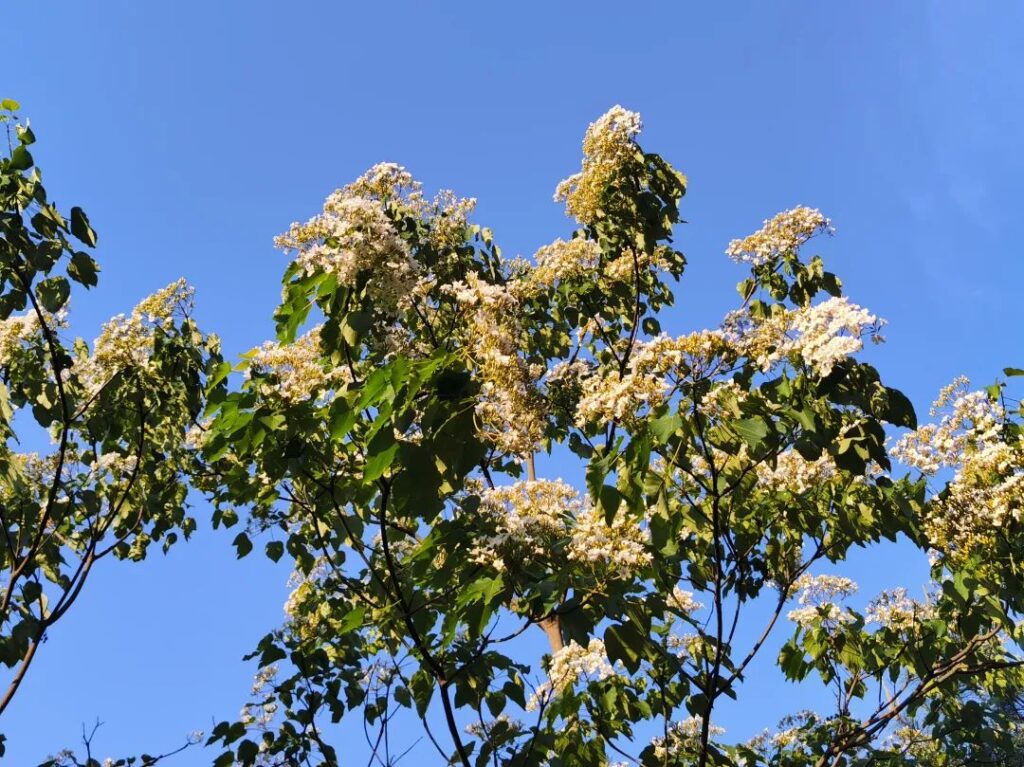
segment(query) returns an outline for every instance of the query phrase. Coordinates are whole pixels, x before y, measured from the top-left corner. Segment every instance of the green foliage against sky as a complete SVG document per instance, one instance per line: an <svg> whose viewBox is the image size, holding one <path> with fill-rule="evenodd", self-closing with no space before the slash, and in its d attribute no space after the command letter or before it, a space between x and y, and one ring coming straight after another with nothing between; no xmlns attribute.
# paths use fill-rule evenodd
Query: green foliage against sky
<svg viewBox="0 0 1024 767"><path fill-rule="evenodd" d="M255 643L256 686L241 715L207 733L215 765L344 764L344 748L331 734L339 720L357 718L375 735L380 764L393 763L388 728L424 727L417 763L476 765L963 765L1004 760L1014 743L1012 695L1020 689L1017 621L1024 595L1018 564L1024 463L1019 408L1001 384L976 392L960 379L941 393L930 425L919 425L912 403L857 356L867 341L881 341L882 321L844 296L841 282L809 249L832 228L823 213L803 206L781 213L727 250L744 271L736 308L715 328L672 338L658 324L687 263L672 241L688 181L667 161L640 148L640 116L616 106L589 127L581 169L555 191L579 228L539 250L532 261L505 259L489 230L470 222L474 203L445 192L431 199L402 167L384 163L328 197L321 212L278 238L291 259L276 317L277 336L232 365L190 319L191 290L176 282L109 322L92 345L70 338L66 307L73 282L95 286L98 268L85 251L97 238L79 208L65 217L48 201L28 150L35 137L5 101L12 147L0 165L3 200L0 317L4 451L0 456L3 598L0 608L0 660L13 671L1 714L50 628L74 602L95 564L105 558L141 560L153 542L167 547L196 528L185 503L189 486L212 501L214 527L231 528L234 553L295 562L284 625ZM799 684L785 686L793 714L750 742L734 743L714 722L725 698L741 704L750 667L774 632L790 635L776 661L782 679L833 691L832 709L803 711ZM857 587L841 570L851 550L899 538L929 554L932 583L921 601L900 590L880 594L859 612L843 602ZM586 480L579 488L537 472L543 451L571 457ZM53 441L40 455L23 451L32 427ZM532 633L548 643L543 657L525 652L519 638ZM89 763L68 752L52 764Z"/></svg>

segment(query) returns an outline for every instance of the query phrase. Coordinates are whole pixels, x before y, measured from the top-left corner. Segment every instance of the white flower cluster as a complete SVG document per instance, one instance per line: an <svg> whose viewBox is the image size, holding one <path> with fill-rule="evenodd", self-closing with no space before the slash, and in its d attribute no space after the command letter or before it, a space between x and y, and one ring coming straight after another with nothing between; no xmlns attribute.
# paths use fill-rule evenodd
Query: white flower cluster
<svg viewBox="0 0 1024 767"><path fill-rule="evenodd" d="M581 171L564 180L558 185L554 197L555 201L565 201L567 213L586 225L593 223L603 215L602 206L605 191L618 173L639 151L634 139L642 129L640 115L616 105L588 127L583 144L583 162Z"/></svg>
<svg viewBox="0 0 1024 767"><path fill-rule="evenodd" d="M582 394L577 406L575 422L581 428L592 422L621 422L633 419L641 408L647 406L652 408L662 403L670 390L670 384L662 377L637 370L636 365L632 365L624 376L613 370L603 375L598 373L582 379Z"/></svg>
<svg viewBox="0 0 1024 767"><path fill-rule="evenodd" d="M484 426L483 435L505 453L521 456L534 452L544 433L547 421L542 399L535 382L543 375L544 369L527 364L519 354L520 328L518 322L520 303L518 297L504 286L487 283L471 272L465 280L450 284L444 288L468 313L468 341L473 359L478 366L484 381L476 413Z"/></svg>
<svg viewBox="0 0 1024 767"><path fill-rule="evenodd" d="M283 610L289 622L297 621L302 604L323 581L328 571L328 564L325 558L319 557L308 574L297 568L293 570L288 579L288 585L292 590L284 603Z"/></svg>
<svg viewBox="0 0 1024 767"><path fill-rule="evenodd" d="M694 599L692 592L684 590L677 585L673 589L672 593L668 597L666 601L669 607L685 614L689 614L702 608L703 604Z"/></svg>
<svg viewBox="0 0 1024 767"><path fill-rule="evenodd" d="M523 726L521 722L510 718L507 714L502 713L490 721L480 722L472 722L465 727L465 731L469 734L482 740L490 742L499 737L504 741L522 732Z"/></svg>
<svg viewBox="0 0 1024 767"><path fill-rule="evenodd" d="M705 642L698 634L689 633L684 635L674 634L670 634L665 637L665 644L668 649L673 651L678 658L704 658Z"/></svg>
<svg viewBox="0 0 1024 767"><path fill-rule="evenodd" d="M495 523L495 533L478 540L471 555L474 562L491 565L500 570L505 568L504 553L513 550L520 556L537 557L549 555L552 541L564 537L568 528L567 517L584 511L584 505L576 490L561 480L530 480L483 491L479 512Z"/></svg>
<svg viewBox="0 0 1024 767"><path fill-rule="evenodd" d="M863 349L862 335L869 330L876 343L882 339L877 332L882 323L866 310L850 302L844 297L833 297L821 303L800 309L792 315L791 331L796 334L792 348L822 377L829 375L837 362Z"/></svg>
<svg viewBox="0 0 1024 767"><path fill-rule="evenodd" d="M612 282L633 282L638 275L650 271L657 272L668 268L669 263L664 254L668 248L656 248L653 253L628 249L606 263L601 270L601 276Z"/></svg>
<svg viewBox="0 0 1024 767"><path fill-rule="evenodd" d="M716 331L703 330L676 338L661 334L649 341L636 344L624 376L615 370L595 374L582 379L582 395L577 407L576 424L581 427L593 421L627 421L633 419L643 407L654 408L664 402L680 379L687 374L696 377L708 375L719 360L730 357L731 349L724 337Z"/></svg>
<svg viewBox="0 0 1024 767"><path fill-rule="evenodd" d="M581 681L600 681L616 675L615 670L609 662L603 641L593 637L586 648L573 641L551 655L548 668L548 680L537 687L526 706L526 711L534 711L553 697L561 694Z"/></svg>
<svg viewBox="0 0 1024 767"><path fill-rule="evenodd" d="M747 399L748 393L733 380L729 379L714 385L701 399L697 407L697 411L706 418L713 420L720 420L727 417L738 417L740 413L738 406Z"/></svg>
<svg viewBox="0 0 1024 767"><path fill-rule="evenodd" d="M802 206L798 206L790 210L779 213L770 220L765 220L761 229L745 238L731 241L726 252L733 260L759 266L769 262L787 252L795 251L814 235L825 232L830 233L834 231L829 220L818 210Z"/></svg>
<svg viewBox="0 0 1024 767"><path fill-rule="evenodd" d="M867 606L865 613L865 619L867 623L876 623L883 627L901 631L910 630L921 623L931 619L935 616L935 608L933 604L909 599L905 588L897 588L889 591L884 591Z"/></svg>
<svg viewBox="0 0 1024 767"><path fill-rule="evenodd" d="M421 184L403 166L390 162L383 162L375 165L339 192L344 195L386 202L404 201L406 204L417 205L421 203L423 197Z"/></svg>
<svg viewBox="0 0 1024 767"><path fill-rule="evenodd" d="M633 519L623 514L617 514L609 526L606 521L604 511L591 506L575 517L572 526L568 554L571 561L585 563L614 578L627 578L651 562L651 555L647 549L648 535Z"/></svg>
<svg viewBox="0 0 1024 767"><path fill-rule="evenodd" d="M1002 442L1002 424L1005 418L1005 410L984 391L968 391L969 379L960 377L941 391L931 410L932 417L942 414L939 424L926 424L902 437L892 450L893 457L929 476L943 468L957 468L967 453L980 453Z"/></svg>
<svg viewBox="0 0 1024 767"><path fill-rule="evenodd" d="M914 764L927 765L948 763L948 754L944 751L941 741L924 731L909 725L905 725L892 732L885 740L885 746L889 749L912 759Z"/></svg>
<svg viewBox="0 0 1024 767"><path fill-rule="evenodd" d="M777 749L781 749L789 747L799 742L801 732L799 728L788 728L775 733L770 740L771 745Z"/></svg>
<svg viewBox="0 0 1024 767"><path fill-rule="evenodd" d="M808 736L810 728L819 723L819 718L817 714L809 710L804 710L784 718L778 725L783 728L774 733L766 729L760 734L748 742L747 746L765 756L786 749L797 749L803 752L806 748L804 740Z"/></svg>
<svg viewBox="0 0 1024 767"><path fill-rule="evenodd" d="M394 310L411 291L419 275L418 266L413 259L407 244L398 233L379 200L353 195L349 187L332 193L324 203L323 212L304 224L294 223L288 231L275 239L275 244L286 251L294 251L296 263L305 276L320 273L333 275L340 286L355 287L360 276L367 275L366 290L377 306Z"/></svg>
<svg viewBox="0 0 1024 767"><path fill-rule="evenodd" d="M933 547L941 551L965 553L990 540L1011 520L1020 520L1024 511L1024 450L1019 441L1008 442L1003 432L1007 416L1003 406L981 391L968 391L968 379L960 378L943 390L933 409L933 415L944 414L938 424L926 424L902 437L891 451L894 457L930 476L943 469L952 469L954 473L945 494L932 499L930 514L925 522L925 530Z"/></svg>
<svg viewBox="0 0 1024 767"><path fill-rule="evenodd" d="M0 366L7 366L12 359L22 348L24 343L29 341L38 335L40 328L38 317L34 312L23 315L10 317L0 321Z"/></svg>
<svg viewBox="0 0 1024 767"><path fill-rule="evenodd" d="M857 584L848 578L830 575L814 575L804 574L794 582L793 589L798 595L798 602L801 606L788 613L787 618L803 627L807 627L819 621L826 625L852 622L855 616L836 602L857 592Z"/></svg>
<svg viewBox="0 0 1024 767"><path fill-rule="evenodd" d="M712 446L710 450L710 464L706 455L696 452L689 456L691 465L689 471L681 471L676 475L681 487L687 487L692 492L709 488L713 479L712 462L716 468L716 472L720 473L726 470L745 471L751 466L751 460L747 444L741 443L738 449L728 451ZM694 479L699 480L699 484L695 483Z"/></svg>
<svg viewBox="0 0 1024 767"><path fill-rule="evenodd" d="M762 371L767 372L789 355L798 355L822 377L829 375L837 362L863 349L863 337L868 334L876 343L883 340L878 331L885 322L844 297L833 297L821 303L792 311L778 310L768 318L755 320L745 311L732 312L727 316L723 326L723 334L742 354L752 360Z"/></svg>
<svg viewBox="0 0 1024 767"><path fill-rule="evenodd" d="M582 388L582 382L591 372L590 365L582 360L570 361L561 361L557 363L549 370L544 378L545 389L549 400L569 401L574 409Z"/></svg>
<svg viewBox="0 0 1024 767"><path fill-rule="evenodd" d="M125 455L115 452L109 452L101 455L90 466L91 471L97 476L109 476L115 480L128 479L138 468L138 456L134 454Z"/></svg>
<svg viewBox="0 0 1024 767"><path fill-rule="evenodd" d="M541 247L535 254L536 266L529 274L529 280L537 285L552 286L559 282L580 277L593 271L598 265L601 254L600 246L593 241L579 236L568 241L557 239L552 243Z"/></svg>
<svg viewBox="0 0 1024 767"><path fill-rule="evenodd" d="M669 728L666 736L658 736L652 739L651 744L653 748L655 759L660 763L667 763L669 759L677 760L681 757L694 756L700 747L700 738L703 725L703 719L692 716L672 724ZM711 724L709 728L709 737L717 737L725 733L724 728Z"/></svg>
<svg viewBox="0 0 1024 767"><path fill-rule="evenodd" d="M186 430L184 443L186 448L193 450L201 450L205 444L212 419L206 419L199 423L194 423Z"/></svg>
<svg viewBox="0 0 1024 767"><path fill-rule="evenodd" d="M792 448L779 454L776 459L774 467L765 462L758 463L755 468L758 481L762 488L772 491L786 491L796 495L800 495L819 487L837 475L837 469L831 457L825 454L813 461L809 461Z"/></svg>
<svg viewBox="0 0 1024 767"><path fill-rule="evenodd" d="M441 190L429 204L424 197L421 184L403 167L394 163L378 163L355 181L335 194L372 200L397 209L400 214L407 214L420 219L428 224L428 240L440 254L458 247L464 242L469 215L475 207L477 201L472 198L459 198L450 190Z"/></svg>
<svg viewBox="0 0 1024 767"><path fill-rule="evenodd" d="M156 332L169 330L177 314L186 314L191 308L194 291L182 278L141 301L128 316L118 314L102 326L100 334L94 342L92 355L77 362L79 377L89 391L95 391L116 374L128 368L147 369L155 347Z"/></svg>
<svg viewBox="0 0 1024 767"><path fill-rule="evenodd" d="M278 672L278 668L275 664L260 669L254 677L251 693L255 701L244 705L240 713L240 720L244 725L262 728L268 727L278 709L278 704L268 696L268 688L272 687Z"/></svg>
<svg viewBox="0 0 1024 767"><path fill-rule="evenodd" d="M320 334L323 326L318 325L291 343L267 342L248 353L249 363L247 376L257 375L270 377L269 385L260 387L264 395L278 398L289 403L304 401L316 396L330 396L333 389L352 380L349 370L343 367L335 367L325 362L320 345Z"/></svg>
<svg viewBox="0 0 1024 767"><path fill-rule="evenodd" d="M450 251L464 244L468 223L468 218L475 208L476 198L459 198L450 190L442 190L437 195L425 214L430 223L429 239L434 248L443 253Z"/></svg>
<svg viewBox="0 0 1024 767"><path fill-rule="evenodd" d="M650 554L647 550L647 534L634 520L619 514L609 526L602 511L585 503L575 489L561 480L527 480L507 486L485 490L482 496L480 512L493 522L494 532L477 541L471 553L472 561L504 570L507 562L550 557L555 547L565 543L567 561L595 570L600 577L627 578L650 562Z"/></svg>

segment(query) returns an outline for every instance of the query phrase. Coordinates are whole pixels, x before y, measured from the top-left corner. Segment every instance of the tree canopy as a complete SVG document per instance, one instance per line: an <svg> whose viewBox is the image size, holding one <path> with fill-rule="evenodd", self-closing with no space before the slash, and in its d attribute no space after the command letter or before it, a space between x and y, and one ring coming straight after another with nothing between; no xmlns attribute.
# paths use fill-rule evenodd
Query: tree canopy
<svg viewBox="0 0 1024 767"><path fill-rule="evenodd" d="M95 344L65 341L70 284L96 285L95 234L77 207L66 218L48 201L29 153L32 130L7 119L16 143L1 163L0 361L6 446L0 455L5 595L0 612L0 658L15 674L0 710L16 691L44 635L72 604L95 562L105 557L141 560L152 542L166 548L196 528L185 501L189 487L210 500L213 527L227 528L237 557L257 553L295 563L284 624L254 644L257 683L239 718L217 724L206 739L214 765L347 764L334 725L354 718L369 734L377 764L396 763L393 729L422 728L427 739L410 761L471 766L734 765L740 766L953 765L1007 763L1019 749L1021 571L1024 452L1021 408L1004 381L978 391L960 378L940 393L928 424L920 424L910 401L859 356L866 342L880 342L883 321L844 295L841 281L811 249L833 230L823 213L805 206L784 211L726 249L741 276L736 307L715 327L672 337L660 329L687 264L676 243L687 179L666 160L640 147L640 116L616 105L586 130L581 168L554 192L577 227L525 259L505 259L490 230L471 221L475 202L444 191L431 198L402 166L382 163L328 197L320 212L277 238L288 259L273 339L231 363L188 317L193 294L181 281L106 324ZM852 550L896 539L929 555L931 584L917 600L904 588L878 594L860 611L845 602L858 588L842 569ZM792 713L752 740L737 742L715 722L725 698L743 706L744 682L772 635L789 635L775 661ZM43 456L16 451L30 422L24 411L56 444ZM540 454L556 455L578 485L537 471ZM804 710L800 689L830 690L830 710ZM66 752L52 764L87 763ZM543 635L547 653L522 640Z"/></svg>

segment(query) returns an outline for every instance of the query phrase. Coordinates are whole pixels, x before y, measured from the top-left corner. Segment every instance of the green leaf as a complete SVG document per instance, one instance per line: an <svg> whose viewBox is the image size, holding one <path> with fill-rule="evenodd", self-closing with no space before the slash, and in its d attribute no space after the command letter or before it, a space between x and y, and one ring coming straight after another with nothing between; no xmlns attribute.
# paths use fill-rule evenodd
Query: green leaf
<svg viewBox="0 0 1024 767"><path fill-rule="evenodd" d="M35 164L31 154L24 145L20 145L13 150L10 159L10 167L15 170L24 171L30 169Z"/></svg>
<svg viewBox="0 0 1024 767"><path fill-rule="evenodd" d="M83 210L78 207L71 207L70 227L72 235L88 246L95 247L97 243L97 235L90 225L88 218Z"/></svg>
<svg viewBox="0 0 1024 767"><path fill-rule="evenodd" d="M521 681L517 680L519 683L513 681L509 681L504 684L502 688L503 693L510 699L522 708L525 708L526 702L524 691Z"/></svg>
<svg viewBox="0 0 1024 767"><path fill-rule="evenodd" d="M364 481L371 482L379 478L393 464L399 445L390 429L384 428L378 433L367 447L368 453L364 468Z"/></svg>
<svg viewBox="0 0 1024 767"><path fill-rule="evenodd" d="M233 545L236 547L237 553L237 558L241 558L247 555L252 550L253 545L246 533L242 532L237 535L233 541Z"/></svg>
<svg viewBox="0 0 1024 767"><path fill-rule="evenodd" d="M466 370L443 370L437 377L436 382L437 396L444 400L456 400L464 396L467 391L468 385L471 381L471 374Z"/></svg>
<svg viewBox="0 0 1024 767"><path fill-rule="evenodd" d="M20 103L15 100L11 99L4 99L0 101L0 108L7 111L14 112L19 111L21 107Z"/></svg>
<svg viewBox="0 0 1024 767"><path fill-rule="evenodd" d="M69 276L77 282L87 287L95 286L98 282L97 274L99 270L97 263L87 254L83 252L77 252L73 254L67 270Z"/></svg>
<svg viewBox="0 0 1024 767"><path fill-rule="evenodd" d="M500 693L494 692L493 691L487 693L485 701L492 716L496 717L500 715L504 709L506 704L506 696Z"/></svg>
<svg viewBox="0 0 1024 767"><path fill-rule="evenodd" d="M798 648L795 642L791 638L782 648L779 655L778 663L788 680L792 680L799 681L805 678L810 668L805 659L803 651Z"/></svg>
<svg viewBox="0 0 1024 767"><path fill-rule="evenodd" d="M756 447L760 445L768 435L769 429L768 423L762 417L753 417L749 418L741 419L732 424L733 428L740 437L752 447Z"/></svg>
<svg viewBox="0 0 1024 767"><path fill-rule="evenodd" d="M246 739L239 743L236 752L237 758L242 765L250 765L254 764L256 759L259 754L259 747L254 741Z"/></svg>
<svg viewBox="0 0 1024 767"><path fill-rule="evenodd" d="M338 635L343 635L359 628L364 624L366 609L364 606L357 606L344 615L336 630Z"/></svg>
<svg viewBox="0 0 1024 767"><path fill-rule="evenodd" d="M703 717L708 709L708 699L706 695L702 693L698 693L689 697L686 702L686 708L694 717Z"/></svg>
<svg viewBox="0 0 1024 767"><path fill-rule="evenodd" d="M421 669L411 676L409 685L416 707L417 712L421 717L425 716L434 692L434 679L425 671Z"/></svg>
<svg viewBox="0 0 1024 767"><path fill-rule="evenodd" d="M394 689L393 694L394 699L403 707L411 709L413 704L410 691L407 687L399 686Z"/></svg>
<svg viewBox="0 0 1024 767"><path fill-rule="evenodd" d="M884 418L894 425L917 429L917 417L911 401L901 392L894 388L886 387L885 391L888 399L888 410Z"/></svg>
<svg viewBox="0 0 1024 767"><path fill-rule="evenodd" d="M1004 374L1009 377L1013 377L1024 376L1024 369L1012 367L1008 367L1003 369Z"/></svg>
<svg viewBox="0 0 1024 767"><path fill-rule="evenodd" d="M357 414L347 401L341 398L337 398L330 406L330 429L331 439L336 442L340 441L345 437L355 424Z"/></svg>
<svg viewBox="0 0 1024 767"><path fill-rule="evenodd" d="M357 345L360 339L372 327L372 315L368 312L355 311L347 313L341 322L341 330L342 336L349 345L353 346Z"/></svg>
<svg viewBox="0 0 1024 767"><path fill-rule="evenodd" d="M265 551L268 558L275 562L279 561L283 555L284 551L284 543L281 541L271 541L266 544Z"/></svg>
<svg viewBox="0 0 1024 767"><path fill-rule="evenodd" d="M644 333L653 336L659 334L661 329L660 324L656 318L652 317L645 317L641 326Z"/></svg>
<svg viewBox="0 0 1024 767"><path fill-rule="evenodd" d="M22 594L26 603L33 603L38 600L42 591L41 585L35 581L27 581L22 588Z"/></svg>
<svg viewBox="0 0 1024 767"><path fill-rule="evenodd" d="M403 442L397 456L401 469L395 478L393 487L397 510L415 510L429 520L443 508L443 501L439 493L443 480L442 473L438 470L436 453L428 447Z"/></svg>
<svg viewBox="0 0 1024 767"><path fill-rule="evenodd" d="M598 502L601 508L604 512L606 522L610 525L613 521L621 503L622 503L623 497L619 490L613 486L607 484L602 486L599 492Z"/></svg>
<svg viewBox="0 0 1024 767"><path fill-rule="evenodd" d="M70 294L70 285L67 279L63 277L51 277L40 282L36 287L36 294L44 309L50 312L56 312L65 305Z"/></svg>
<svg viewBox="0 0 1024 767"><path fill-rule="evenodd" d="M631 673L635 673L639 668L644 647L645 639L631 623L613 625L607 628L604 635L604 640L608 657L611 662L621 661Z"/></svg>
<svg viewBox="0 0 1024 767"><path fill-rule="evenodd" d="M682 418L677 414L669 414L653 420L649 424L651 433L662 443L667 443L674 434L682 425Z"/></svg>

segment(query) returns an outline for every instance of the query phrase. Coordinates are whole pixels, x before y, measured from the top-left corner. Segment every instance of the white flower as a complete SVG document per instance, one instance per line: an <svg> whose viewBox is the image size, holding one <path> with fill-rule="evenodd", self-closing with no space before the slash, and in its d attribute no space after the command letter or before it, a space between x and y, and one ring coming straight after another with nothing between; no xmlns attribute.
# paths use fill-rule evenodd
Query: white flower
<svg viewBox="0 0 1024 767"><path fill-rule="evenodd" d="M769 220L765 220L762 229L741 240L733 240L725 252L736 261L749 263L755 266L762 265L787 252L795 251L814 235L823 232L830 233L834 231L829 220L822 215L820 211L802 206L798 206L790 210L782 212Z"/></svg>
<svg viewBox="0 0 1024 767"><path fill-rule="evenodd" d="M530 280L538 285L551 286L561 281L581 276L590 272L597 267L601 254L600 246L592 240L578 237L567 241L559 239L538 249L535 258L537 266L530 274Z"/></svg>
<svg viewBox="0 0 1024 767"><path fill-rule="evenodd" d="M851 303L844 297L833 297L816 305L800 309L792 315L791 331L797 335L790 345L821 377L828 376L837 362L863 349L862 336L869 331L875 340L881 339L877 331L883 323L863 308Z"/></svg>
<svg viewBox="0 0 1024 767"><path fill-rule="evenodd" d="M934 605L909 599L905 588L899 588L889 591L884 591L874 600L869 604L865 612L866 623L877 623L884 627L896 630L908 630L924 621L930 620L935 614Z"/></svg>
<svg viewBox="0 0 1024 767"><path fill-rule="evenodd" d="M599 574L614 577L627 578L651 562L651 555L647 549L648 537L646 531L640 528L636 521L625 514L617 514L609 526L606 521L604 511L591 506L577 516L572 526L568 555L571 560L597 567Z"/></svg>
<svg viewBox="0 0 1024 767"><path fill-rule="evenodd" d="M828 376L839 361L863 349L863 337L868 334L876 342L882 341L879 331L884 322L844 297L833 297L816 305L804 307L791 311L777 307L769 317L756 319L744 311L729 313L723 325L723 334L742 354L753 361L762 371L767 372L791 354L796 354L820 376Z"/></svg>
<svg viewBox="0 0 1024 767"><path fill-rule="evenodd" d="M627 578L651 561L647 546L647 532L625 514L618 515L609 526L602 511L586 504L575 489L560 480L536 480L485 490L478 513L493 524L493 532L479 538L470 553L473 561L503 570L512 562L547 559L556 545L566 544L567 561L589 568L600 578Z"/></svg>
<svg viewBox="0 0 1024 767"><path fill-rule="evenodd" d="M467 313L467 344L484 380L476 410L482 428L482 436L496 445L503 452L518 456L525 456L535 451L543 437L547 422L544 401L536 385L545 370L527 363L519 353L522 333L519 321L520 299L511 287L487 283L474 273L469 273L465 280L452 283L444 289Z"/></svg>
<svg viewBox="0 0 1024 767"><path fill-rule="evenodd" d="M943 389L932 410L933 415L943 414L939 423L923 425L900 439L891 451L895 458L927 475L932 475L943 469L953 469L953 476L943 495L932 499L925 525L925 531L933 548L960 556L989 541L1011 520L1019 521L1024 513L1024 452L1019 440L1008 441L1003 431L1007 415L1001 404L982 391L968 391L968 380L961 377Z"/></svg>
<svg viewBox="0 0 1024 767"><path fill-rule="evenodd" d="M40 328L38 317L34 312L23 315L10 317L0 321L0 366L8 365L17 352L22 348L24 343L35 337L39 334Z"/></svg>
<svg viewBox="0 0 1024 767"><path fill-rule="evenodd" d="M669 607L687 614L691 613L702 608L703 604L693 598L693 593L682 589L676 585L666 601Z"/></svg>
<svg viewBox="0 0 1024 767"><path fill-rule="evenodd" d="M302 401L317 396L330 396L336 388L351 381L350 371L346 367L333 365L325 361L321 348L320 336L322 327L318 325L291 343L267 342L248 353L249 363L247 376L271 377L271 381L259 388L262 394L292 403Z"/></svg>
<svg viewBox="0 0 1024 767"><path fill-rule="evenodd" d="M857 590L857 584L848 578L840 576L804 574L794 582L792 589L798 596L798 601L801 606L789 612L787 617L802 627L806 627L820 620L824 625L833 625L852 622L855 618L849 611L839 606L836 602L854 594Z"/></svg>
<svg viewBox="0 0 1024 767"><path fill-rule="evenodd" d="M157 334L170 328L176 315L185 314L191 309L194 291L182 278L141 301L129 315L119 314L104 324L99 335L94 342L92 355L76 361L74 368L89 393L95 392L117 373L129 368L145 371L148 367L155 348Z"/></svg>
<svg viewBox="0 0 1024 767"><path fill-rule="evenodd" d="M565 201L567 213L582 223L592 223L602 216L601 206L605 190L623 166L630 161L638 150L634 140L642 128L640 115L616 105L588 127L583 144L584 157L581 171L561 182L555 192L555 201Z"/></svg>
<svg viewBox="0 0 1024 767"><path fill-rule="evenodd" d="M760 486L770 491L788 491L798 496L821 486L836 475L837 469L831 457L825 454L813 461L808 461L795 450L789 449L779 454L776 458L774 467L762 461L756 465L755 470Z"/></svg>
<svg viewBox="0 0 1024 767"><path fill-rule="evenodd" d="M695 755L700 746L700 739L703 726L703 719L692 716L686 719L672 724L668 729L667 736L659 736L652 739L651 744L654 750L654 756L657 761L664 762L668 759ZM712 724L709 728L709 736L714 737L724 734L725 730Z"/></svg>
<svg viewBox="0 0 1024 767"><path fill-rule="evenodd" d="M551 655L548 670L548 681L538 686L526 707L527 711L535 710L554 695L558 695L582 680L589 681L604 680L617 674L608 660L604 644L600 639L592 638L585 649L573 641Z"/></svg>
<svg viewBox="0 0 1024 767"><path fill-rule="evenodd" d="M349 188L337 191L327 198L322 213L305 224L293 224L289 232L278 237L275 241L278 247L296 252L295 262L304 275L320 273L333 275L341 286L355 287L360 276L369 275L365 288L377 306L393 310L410 294L419 276L418 266L413 260L407 243L399 235L379 200L353 195Z"/></svg>

